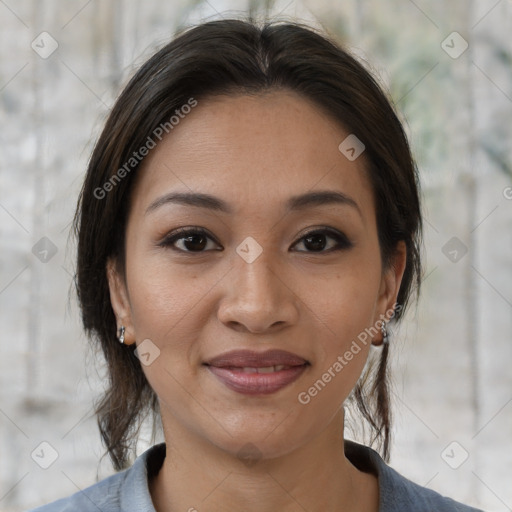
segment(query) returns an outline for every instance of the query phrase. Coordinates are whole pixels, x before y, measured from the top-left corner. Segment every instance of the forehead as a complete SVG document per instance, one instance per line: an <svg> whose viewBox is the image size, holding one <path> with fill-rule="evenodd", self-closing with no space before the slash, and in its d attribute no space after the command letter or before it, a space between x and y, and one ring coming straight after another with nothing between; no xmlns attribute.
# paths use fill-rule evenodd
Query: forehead
<svg viewBox="0 0 512 512"><path fill-rule="evenodd" d="M150 152L139 169L134 197L134 208L144 208L158 196L171 191L209 193L222 198L233 205L236 213L259 211L264 204L269 210L293 196L317 189L334 189L351 196L359 204L364 216L371 217L373 213L372 189L368 179L364 155L351 162L337 147L350 133L307 98L290 91L273 91L256 95L218 96L198 101L198 105L166 136Z"/></svg>

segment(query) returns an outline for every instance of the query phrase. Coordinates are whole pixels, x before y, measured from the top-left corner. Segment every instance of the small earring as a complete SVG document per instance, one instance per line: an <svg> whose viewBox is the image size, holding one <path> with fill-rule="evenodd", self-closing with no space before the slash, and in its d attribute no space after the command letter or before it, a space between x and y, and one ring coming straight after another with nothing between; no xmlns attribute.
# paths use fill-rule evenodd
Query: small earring
<svg viewBox="0 0 512 512"><path fill-rule="evenodd" d="M386 328L386 324L384 321L381 326L381 330L383 338L381 343L385 345L389 343L389 336L388 332Z"/></svg>
<svg viewBox="0 0 512 512"><path fill-rule="evenodd" d="M125 338L125 328L126 327L122 326L120 328L120 334L118 338L119 342L122 344L124 344Z"/></svg>

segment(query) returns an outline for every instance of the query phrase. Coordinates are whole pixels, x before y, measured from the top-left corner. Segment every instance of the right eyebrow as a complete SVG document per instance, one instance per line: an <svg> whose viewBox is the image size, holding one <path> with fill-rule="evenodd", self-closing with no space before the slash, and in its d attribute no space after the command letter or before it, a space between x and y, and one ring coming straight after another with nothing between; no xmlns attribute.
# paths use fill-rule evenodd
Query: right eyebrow
<svg viewBox="0 0 512 512"><path fill-rule="evenodd" d="M155 200L146 210L145 215L166 204L173 203L205 208L225 213L232 213L232 208L224 201L216 197L209 194L199 193L182 193L174 192L165 195Z"/></svg>

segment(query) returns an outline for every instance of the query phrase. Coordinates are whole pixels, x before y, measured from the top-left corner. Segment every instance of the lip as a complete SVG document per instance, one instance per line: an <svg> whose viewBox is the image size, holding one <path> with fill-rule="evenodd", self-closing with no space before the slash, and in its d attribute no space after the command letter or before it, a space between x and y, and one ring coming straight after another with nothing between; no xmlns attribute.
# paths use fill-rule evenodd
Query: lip
<svg viewBox="0 0 512 512"><path fill-rule="evenodd" d="M248 350L235 350L221 354L205 362L206 365L217 367L235 367L239 368L248 367L258 368L281 365L290 366L299 366L308 363L305 359L295 354L282 350L274 349L263 352L259 352Z"/></svg>
<svg viewBox="0 0 512 512"><path fill-rule="evenodd" d="M307 360L295 354L281 350L274 349L260 353L247 350L236 350L221 354L204 363L208 370L230 389L239 393L253 395L274 393L287 386L299 378L310 364ZM265 373L258 373L258 369L266 368ZM283 367L268 371L272 367Z"/></svg>

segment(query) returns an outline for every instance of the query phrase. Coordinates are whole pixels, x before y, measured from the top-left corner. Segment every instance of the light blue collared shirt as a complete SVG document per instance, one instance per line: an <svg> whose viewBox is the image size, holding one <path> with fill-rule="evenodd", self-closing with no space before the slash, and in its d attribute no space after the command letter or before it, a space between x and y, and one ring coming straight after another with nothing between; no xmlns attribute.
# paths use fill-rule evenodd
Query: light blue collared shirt
<svg viewBox="0 0 512 512"><path fill-rule="evenodd" d="M131 467L96 483L87 488L72 495L35 509L28 512L156 512L150 495L148 482L151 477L157 474L165 458L166 448L165 442L152 447L139 456ZM345 440L345 454L352 464L362 471L374 473L378 476L379 488L379 512L483 512L482 510L463 505L434 491L421 486L405 478L385 463L378 453L369 447L351 441ZM199 502L195 507L200 510Z"/></svg>

